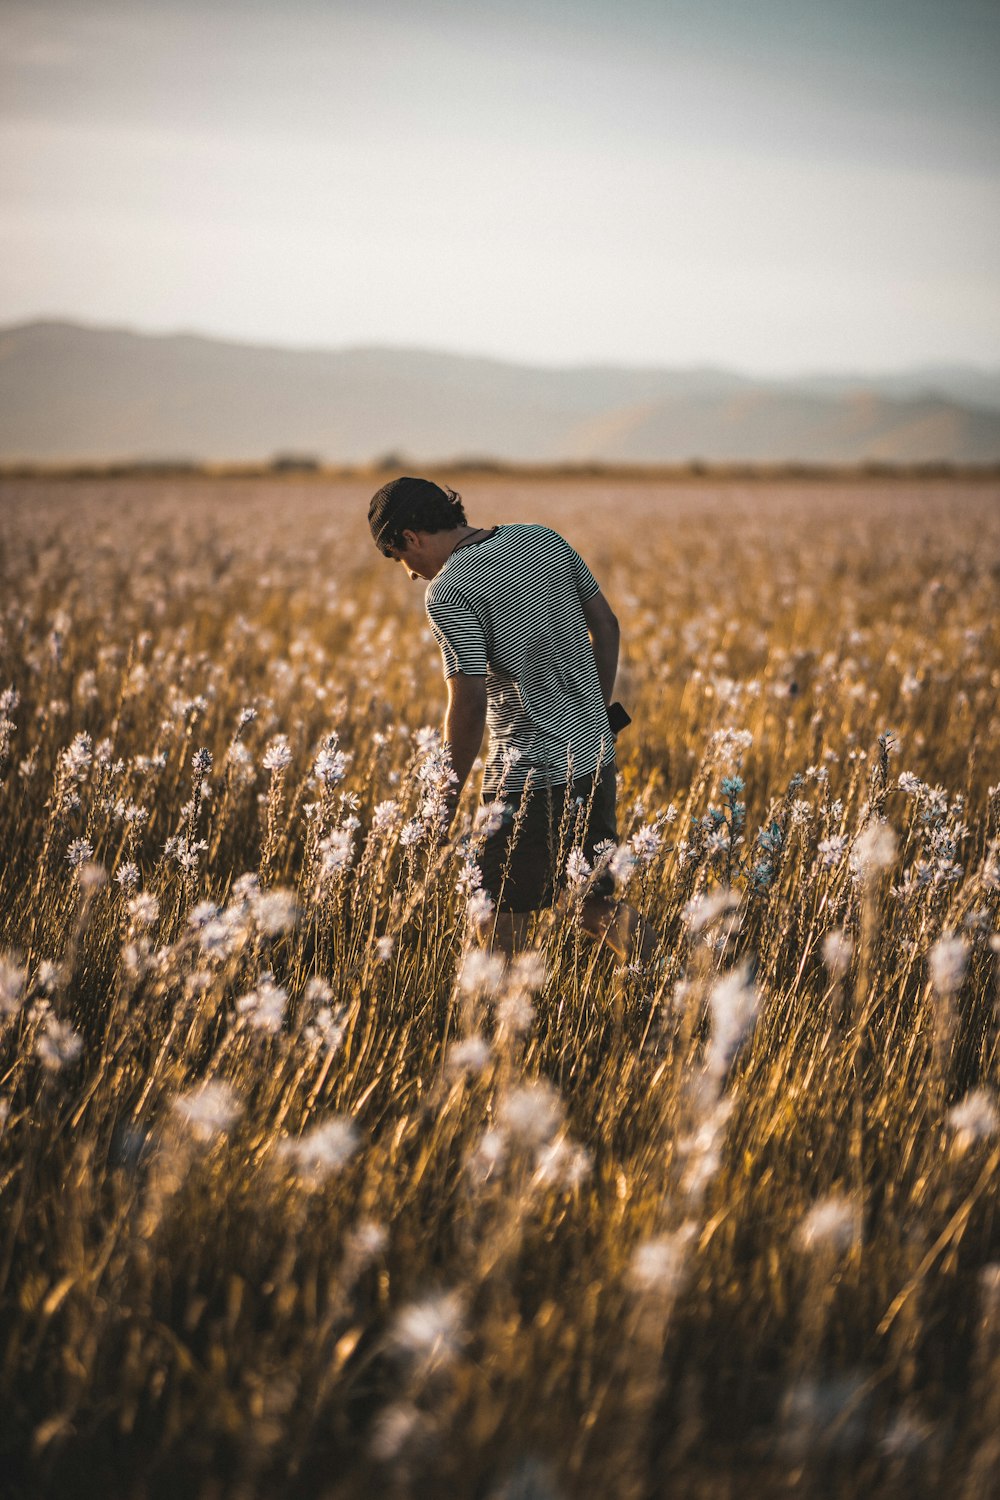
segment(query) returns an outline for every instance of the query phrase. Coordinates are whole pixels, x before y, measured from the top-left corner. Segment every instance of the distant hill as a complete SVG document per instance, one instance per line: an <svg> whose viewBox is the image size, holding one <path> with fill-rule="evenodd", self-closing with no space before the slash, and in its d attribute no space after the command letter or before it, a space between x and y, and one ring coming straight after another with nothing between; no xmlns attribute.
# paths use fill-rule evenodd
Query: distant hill
<svg viewBox="0 0 1000 1500"><path fill-rule="evenodd" d="M48 461L143 459L265 461L277 452L309 454L332 463L363 463L393 452L413 461L476 457L515 462L659 462L714 461L852 463L869 461L982 463L1000 460L1000 372L944 367L882 377L809 376L795 381L761 381L721 369L634 369L609 366L542 368L451 354L388 348L317 350L255 346L186 334L164 336L41 320L0 330L0 459Z"/></svg>

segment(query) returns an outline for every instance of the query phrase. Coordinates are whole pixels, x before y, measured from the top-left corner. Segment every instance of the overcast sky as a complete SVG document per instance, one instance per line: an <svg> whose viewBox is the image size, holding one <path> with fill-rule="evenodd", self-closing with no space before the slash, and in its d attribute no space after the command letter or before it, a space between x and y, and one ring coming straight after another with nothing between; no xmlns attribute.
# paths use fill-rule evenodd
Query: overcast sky
<svg viewBox="0 0 1000 1500"><path fill-rule="evenodd" d="M192 329L256 341L333 346L379 342L484 353L543 363L719 363L757 372L887 369L940 360L1000 363L1000 3L980 0L358 0L0 0L0 323L55 314L152 330Z"/></svg>

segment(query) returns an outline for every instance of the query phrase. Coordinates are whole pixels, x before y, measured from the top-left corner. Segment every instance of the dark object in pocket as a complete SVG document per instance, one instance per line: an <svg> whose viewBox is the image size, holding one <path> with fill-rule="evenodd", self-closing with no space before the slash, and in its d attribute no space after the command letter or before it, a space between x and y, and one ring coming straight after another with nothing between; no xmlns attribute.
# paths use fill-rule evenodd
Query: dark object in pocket
<svg viewBox="0 0 1000 1500"><path fill-rule="evenodd" d="M612 733L616 735L633 721L620 702L615 701L610 704L608 710L608 716Z"/></svg>

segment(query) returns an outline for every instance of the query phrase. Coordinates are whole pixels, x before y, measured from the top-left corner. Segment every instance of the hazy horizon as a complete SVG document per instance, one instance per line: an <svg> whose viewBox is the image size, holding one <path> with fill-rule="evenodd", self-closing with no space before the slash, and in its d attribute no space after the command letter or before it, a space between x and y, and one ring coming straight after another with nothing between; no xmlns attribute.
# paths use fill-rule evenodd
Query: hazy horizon
<svg viewBox="0 0 1000 1500"><path fill-rule="evenodd" d="M760 378L901 371L932 365L1000 365L1000 89L1000 10L985 0L887 0L876 9L861 0L764 0L751 12L717 0L628 0L615 7L592 0L429 1L417 13L397 0L378 0L364 11L341 0L203 0L98 0L83 14L68 0L7 0L0 74L0 247L5 265L0 324L56 319L285 347L423 349L539 366L722 367Z"/></svg>
<svg viewBox="0 0 1000 1500"><path fill-rule="evenodd" d="M967 370L985 374L1000 374L1000 361L955 360L912 361L895 367L846 367L841 370L823 366L805 367L775 374L756 372L722 360L690 360L681 364L647 360L595 359L562 361L498 355L488 351L398 341L358 340L339 344L211 333L194 326L151 328L128 322L98 322L66 313L43 313L0 325L0 333L37 324L70 325L89 331L132 334L142 338L191 338L243 347L305 353L345 353L371 351L439 356L522 366L543 371L598 369L718 371L752 380L790 382L830 376L836 379L917 375L926 370Z"/></svg>

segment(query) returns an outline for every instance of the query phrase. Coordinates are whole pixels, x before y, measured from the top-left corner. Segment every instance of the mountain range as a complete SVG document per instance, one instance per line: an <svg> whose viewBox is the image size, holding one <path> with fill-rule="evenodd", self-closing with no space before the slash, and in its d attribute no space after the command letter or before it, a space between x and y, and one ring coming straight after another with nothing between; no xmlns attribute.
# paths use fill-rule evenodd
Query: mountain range
<svg viewBox="0 0 1000 1500"><path fill-rule="evenodd" d="M0 329L0 461L93 462L135 460L266 462L277 453L307 455L332 464L370 463L390 454L420 462L472 459L509 462L642 463L720 462L850 464L867 462L979 464L1000 461L1000 371L944 365L879 376L811 375L793 379L761 379L718 368L538 367L479 357L392 347L299 349L253 345L187 333L156 335L48 319Z"/></svg>

